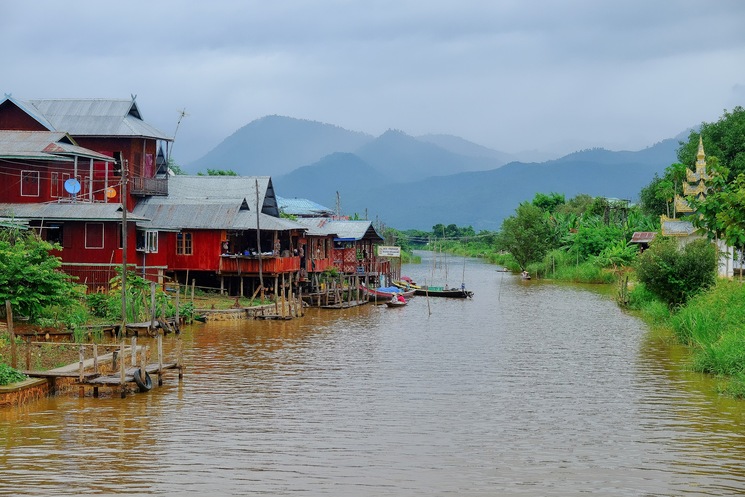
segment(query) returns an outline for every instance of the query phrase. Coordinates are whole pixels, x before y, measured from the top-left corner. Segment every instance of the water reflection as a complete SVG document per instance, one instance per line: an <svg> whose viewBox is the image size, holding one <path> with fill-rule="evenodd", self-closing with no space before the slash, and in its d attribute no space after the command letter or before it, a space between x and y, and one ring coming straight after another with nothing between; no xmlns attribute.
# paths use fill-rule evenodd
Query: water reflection
<svg viewBox="0 0 745 497"><path fill-rule="evenodd" d="M474 300L414 298L405 309L371 305L342 311L310 310L303 320L209 323L184 330L183 342L187 367L183 385L171 374L161 388L125 399L60 397L39 402L33 407L1 413L0 494L51 495L93 493L157 495L249 495L578 495L736 495L744 492L742 403L717 397L709 379L688 372L667 344L654 339L640 321L621 312L609 297L590 289L520 279L470 259L462 269ZM422 264L404 270L418 282L432 277L427 260Z"/></svg>

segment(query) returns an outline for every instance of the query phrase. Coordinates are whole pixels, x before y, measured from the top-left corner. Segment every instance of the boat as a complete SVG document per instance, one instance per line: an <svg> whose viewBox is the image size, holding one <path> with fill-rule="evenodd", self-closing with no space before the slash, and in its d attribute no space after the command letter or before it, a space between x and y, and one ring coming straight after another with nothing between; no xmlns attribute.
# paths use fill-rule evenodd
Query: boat
<svg viewBox="0 0 745 497"><path fill-rule="evenodd" d="M445 289L441 287L433 287L423 286L420 288L415 290L415 295L434 297L459 298L473 298L473 292L464 288L457 288Z"/></svg>
<svg viewBox="0 0 745 497"><path fill-rule="evenodd" d="M392 284L397 287L404 290L414 289L415 290L423 288L412 281L406 279L406 277L403 277L402 280L398 280L392 281Z"/></svg>
<svg viewBox="0 0 745 497"><path fill-rule="evenodd" d="M531 278L530 274L526 271L523 271L521 274L521 278L525 280L530 280Z"/></svg>
<svg viewBox="0 0 745 497"><path fill-rule="evenodd" d="M396 300L390 300L386 302L386 306L393 308L406 306L408 302L406 300L402 301Z"/></svg>
<svg viewBox="0 0 745 497"><path fill-rule="evenodd" d="M374 302L381 302L390 301L394 295L403 295L405 299L411 297L416 294L414 289L408 290L404 290L395 286L385 287L380 287L375 289L366 287L365 285L360 285L359 288L368 295L369 299Z"/></svg>

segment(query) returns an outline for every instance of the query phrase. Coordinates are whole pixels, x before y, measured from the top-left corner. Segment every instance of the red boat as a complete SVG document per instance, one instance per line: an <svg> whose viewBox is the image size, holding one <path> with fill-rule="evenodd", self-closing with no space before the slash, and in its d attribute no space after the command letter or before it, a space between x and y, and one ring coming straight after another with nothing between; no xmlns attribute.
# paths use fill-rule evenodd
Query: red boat
<svg viewBox="0 0 745 497"><path fill-rule="evenodd" d="M390 301L394 295L402 295L407 299L414 295L415 291L413 289L406 291L403 290L394 286L390 287L382 287L375 289L360 285L360 289L369 296L369 300L373 302L382 302Z"/></svg>

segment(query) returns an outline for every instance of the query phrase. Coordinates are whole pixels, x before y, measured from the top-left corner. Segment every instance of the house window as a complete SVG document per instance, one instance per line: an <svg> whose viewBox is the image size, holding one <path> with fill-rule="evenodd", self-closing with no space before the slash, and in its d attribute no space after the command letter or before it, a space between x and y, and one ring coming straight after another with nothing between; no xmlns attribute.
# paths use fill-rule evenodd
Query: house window
<svg viewBox="0 0 745 497"><path fill-rule="evenodd" d="M50 197L54 198L58 198L60 196L59 191L59 172L50 172Z"/></svg>
<svg viewBox="0 0 745 497"><path fill-rule="evenodd" d="M138 232L137 239L137 251L148 253L158 253L158 232L156 231L148 230L143 232Z"/></svg>
<svg viewBox="0 0 745 497"><path fill-rule="evenodd" d="M63 224L50 224L45 231L45 241L52 243L57 243L62 245L64 237L63 234Z"/></svg>
<svg viewBox="0 0 745 497"><path fill-rule="evenodd" d="M113 166L113 172L114 176L122 176L122 153L121 151L117 151L112 153L115 160Z"/></svg>
<svg viewBox="0 0 745 497"><path fill-rule="evenodd" d="M101 249L104 245L104 223L86 223L85 228L85 247L88 249Z"/></svg>
<svg viewBox="0 0 745 497"><path fill-rule="evenodd" d="M178 255L193 255L192 237L192 233L188 232L181 232L177 234L177 245L176 250Z"/></svg>
<svg viewBox="0 0 745 497"><path fill-rule="evenodd" d="M39 196L39 171L28 171L26 170L21 172L21 196Z"/></svg>

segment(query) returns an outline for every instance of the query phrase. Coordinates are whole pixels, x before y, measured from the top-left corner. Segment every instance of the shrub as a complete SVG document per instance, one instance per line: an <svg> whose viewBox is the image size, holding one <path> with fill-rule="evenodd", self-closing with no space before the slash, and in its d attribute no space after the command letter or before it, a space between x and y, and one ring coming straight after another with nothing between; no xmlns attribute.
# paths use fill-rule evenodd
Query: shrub
<svg viewBox="0 0 745 497"><path fill-rule="evenodd" d="M7 385L9 384L23 381L27 379L27 376L4 363L0 363L0 385Z"/></svg>
<svg viewBox="0 0 745 497"><path fill-rule="evenodd" d="M670 238L658 237L651 243L650 248L643 253L637 258L636 273L640 281L645 284L647 288L672 307L683 304L691 297L714 284L716 277L717 254L715 246L703 238L687 244L682 250L678 248L676 240Z"/></svg>

